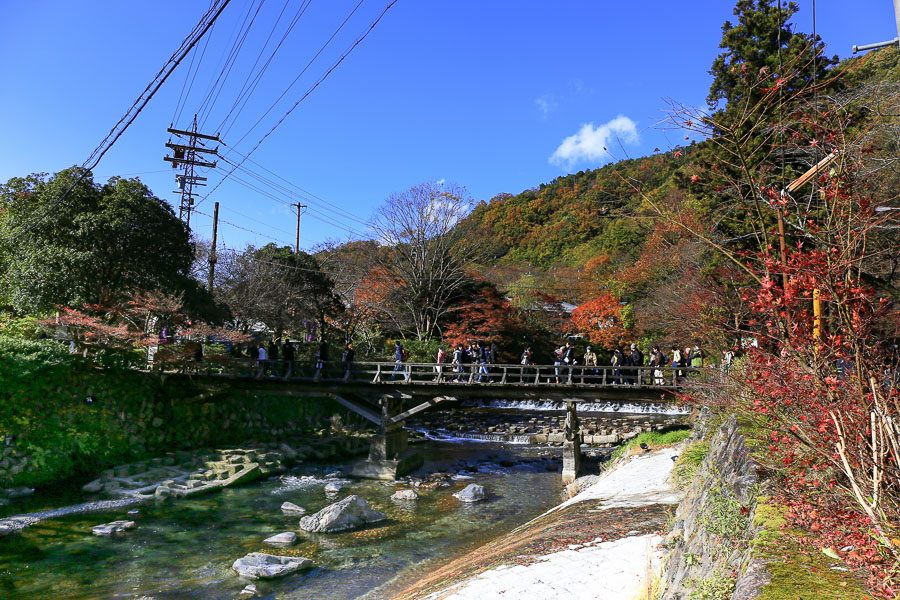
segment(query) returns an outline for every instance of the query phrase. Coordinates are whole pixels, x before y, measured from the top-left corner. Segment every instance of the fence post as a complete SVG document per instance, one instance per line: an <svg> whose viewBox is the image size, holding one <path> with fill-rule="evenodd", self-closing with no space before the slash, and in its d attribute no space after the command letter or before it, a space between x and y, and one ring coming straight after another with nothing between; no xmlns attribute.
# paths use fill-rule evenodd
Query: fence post
<svg viewBox="0 0 900 600"><path fill-rule="evenodd" d="M501 368L503 368L503 374L500 383L502 384L506 384L507 382L507 367L505 366Z"/></svg>
<svg viewBox="0 0 900 600"><path fill-rule="evenodd" d="M373 383L380 383L382 374L381 369L382 366L381 363L377 363L376 367L377 367L376 373L373 380Z"/></svg>

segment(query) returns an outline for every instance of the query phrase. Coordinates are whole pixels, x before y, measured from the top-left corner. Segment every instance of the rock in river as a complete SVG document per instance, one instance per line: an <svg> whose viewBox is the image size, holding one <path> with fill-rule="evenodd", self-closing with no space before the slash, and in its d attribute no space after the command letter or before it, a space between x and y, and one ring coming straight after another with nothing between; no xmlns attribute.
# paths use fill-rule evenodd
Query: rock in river
<svg viewBox="0 0 900 600"><path fill-rule="evenodd" d="M356 495L352 495L340 501L326 507L313 515L301 517L300 528L308 532L336 532L359 528L372 523L376 523L386 519L385 514L371 509L365 500Z"/></svg>
<svg viewBox="0 0 900 600"><path fill-rule="evenodd" d="M291 502L285 502L281 505L281 509L284 514L291 515L302 515L306 513L306 509L302 507Z"/></svg>
<svg viewBox="0 0 900 600"><path fill-rule="evenodd" d="M343 487L343 483L339 482L329 482L324 486L324 490L327 495L334 495L339 493Z"/></svg>
<svg viewBox="0 0 900 600"><path fill-rule="evenodd" d="M485 499L486 494L483 486L476 484L469 484L468 486L453 495L462 502L472 503L473 502L477 502Z"/></svg>
<svg viewBox="0 0 900 600"><path fill-rule="evenodd" d="M395 492L391 497L392 500L399 501L414 501L419 499L419 495L415 491L411 489L403 489Z"/></svg>
<svg viewBox="0 0 900 600"><path fill-rule="evenodd" d="M293 532L285 532L270 537L264 540L264 543L270 546L277 547L289 547L293 545L297 542L297 535Z"/></svg>
<svg viewBox="0 0 900 600"><path fill-rule="evenodd" d="M232 568L240 575L245 577L266 579L280 577L293 573L311 566L312 562L308 559L302 557L286 556L280 556L256 552L252 552L234 562Z"/></svg>
<svg viewBox="0 0 900 600"><path fill-rule="evenodd" d="M92 528L92 534L100 536L108 536L136 528L136 523L133 521L120 520L96 526Z"/></svg>

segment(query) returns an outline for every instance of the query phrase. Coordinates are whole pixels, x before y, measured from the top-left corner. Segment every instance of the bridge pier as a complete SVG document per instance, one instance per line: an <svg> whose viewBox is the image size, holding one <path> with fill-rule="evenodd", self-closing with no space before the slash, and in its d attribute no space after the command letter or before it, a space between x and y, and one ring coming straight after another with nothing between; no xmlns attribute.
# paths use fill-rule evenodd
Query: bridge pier
<svg viewBox="0 0 900 600"><path fill-rule="evenodd" d="M576 408L576 403L572 401L566 401L567 411L565 425L565 440L563 446L563 458L562 481L564 485L571 483L578 477L581 471L581 452L580 447L581 437Z"/></svg>
<svg viewBox="0 0 900 600"><path fill-rule="evenodd" d="M402 421L396 423L391 420L397 415L402 407L402 399L391 395L383 395L380 401L382 409L382 423L380 431L372 438L369 455L367 459L356 464L351 472L352 476L360 478L386 480L393 480L409 473L423 464L423 458L420 453L408 447L408 432L403 428Z"/></svg>

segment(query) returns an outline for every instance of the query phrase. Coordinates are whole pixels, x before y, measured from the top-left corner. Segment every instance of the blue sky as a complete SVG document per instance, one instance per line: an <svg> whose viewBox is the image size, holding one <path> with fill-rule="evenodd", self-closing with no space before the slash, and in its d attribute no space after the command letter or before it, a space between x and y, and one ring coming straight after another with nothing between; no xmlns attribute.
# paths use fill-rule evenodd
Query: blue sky
<svg viewBox="0 0 900 600"><path fill-rule="evenodd" d="M244 166L279 185L264 183L238 170L242 182L227 179L198 208L211 215L214 200L221 202L220 240L230 247L271 242L292 243L294 219L287 204L298 200L310 206L303 215L302 246L308 250L322 241L365 237L367 221L384 198L423 181L449 181L465 186L476 200L486 200L501 192L515 193L568 173L683 143L683 134L661 127L670 100L690 106L703 106L710 81L707 69L718 52L722 22L732 17L732 1L644 2L494 0L399 0L361 45L265 141ZM52 172L83 162L196 23L209 4L202 0L0 2L0 18L6 27L0 42L0 77L4 83L0 101L0 180L33 172ZM215 132L228 113L271 32L270 50L305 0L232 0L213 30L200 62L201 43L194 59L201 67L187 94L189 60L182 65L95 170L96 178L139 173L156 195L176 204L174 173L162 159L180 97L187 98L176 126L187 128L192 113L200 109L245 16L260 10L215 102L208 102L203 130ZM380 13L388 0L365 0L323 53L255 129L251 129L360 0L311 0L245 105L221 131L228 147L245 154ZM831 53L849 57L851 44L886 40L896 36L891 0L817 1L817 29ZM811 2L803 0L794 24L802 31L812 31ZM209 238L211 218L197 213L191 223L199 236ZM224 167L206 174L213 187L227 171Z"/></svg>

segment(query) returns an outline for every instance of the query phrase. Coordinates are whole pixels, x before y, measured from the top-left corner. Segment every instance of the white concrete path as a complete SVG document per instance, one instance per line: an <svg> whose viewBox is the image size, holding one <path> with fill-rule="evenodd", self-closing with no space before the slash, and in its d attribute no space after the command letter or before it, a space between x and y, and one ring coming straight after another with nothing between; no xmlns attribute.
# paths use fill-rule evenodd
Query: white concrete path
<svg viewBox="0 0 900 600"><path fill-rule="evenodd" d="M539 557L527 566L499 566L431 596L457 600L477 600L500 599L532 600L573 599L631 600L639 596L649 584L653 574L657 572L662 556L661 537L657 535L640 535L609 541L598 540ZM586 500L599 500L603 503L597 510L645 506L658 503L676 504L680 498L668 481L677 449L666 449L628 458L602 476L597 483L549 512Z"/></svg>

